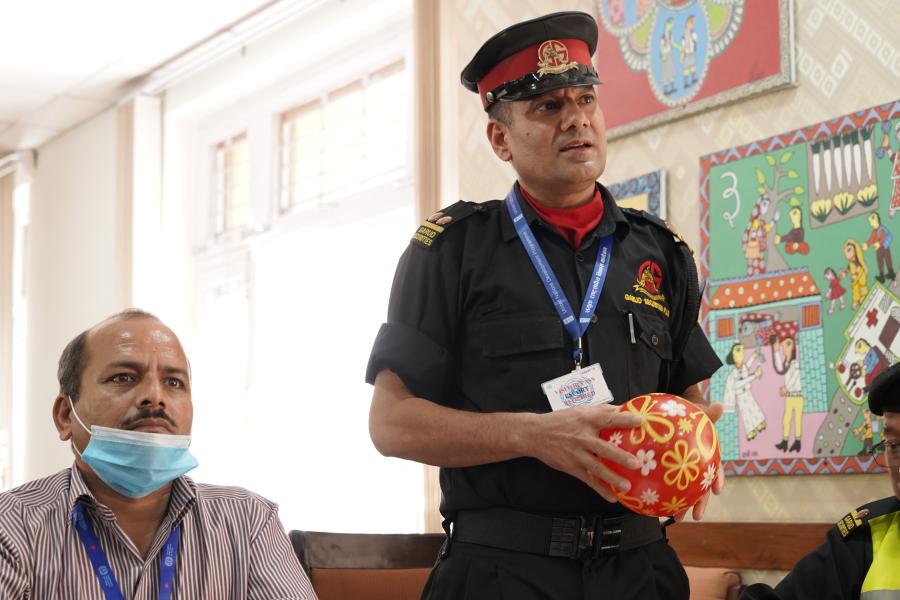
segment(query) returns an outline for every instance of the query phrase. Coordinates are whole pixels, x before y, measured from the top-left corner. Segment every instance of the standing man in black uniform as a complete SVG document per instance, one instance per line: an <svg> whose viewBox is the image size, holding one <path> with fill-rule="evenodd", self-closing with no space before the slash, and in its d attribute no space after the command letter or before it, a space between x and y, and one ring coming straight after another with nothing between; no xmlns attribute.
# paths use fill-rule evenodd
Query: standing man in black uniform
<svg viewBox="0 0 900 600"><path fill-rule="evenodd" d="M462 73L463 86L479 93L489 117L486 134L497 156L513 165L519 177L505 201L459 202L420 225L398 265L386 322L376 338L366 377L374 386L369 428L376 447L384 454L441 466L442 510L450 536L422 597L434 600L490 599L689 598L687 577L655 518L637 516L619 505L608 484L627 491L629 484L597 460L599 456L637 469L638 459L596 435L601 428L642 426L640 417L615 414L613 406L641 393L667 391L705 405L696 385L721 366L697 322L700 292L691 252L661 221L638 211L621 210L605 188L595 182L605 167L605 129L594 86L600 82L590 62L597 40L597 25L587 13L557 13L512 26L487 41ZM705 408L714 420L721 414L720 405ZM702 516L706 498L693 508L695 518Z"/></svg>

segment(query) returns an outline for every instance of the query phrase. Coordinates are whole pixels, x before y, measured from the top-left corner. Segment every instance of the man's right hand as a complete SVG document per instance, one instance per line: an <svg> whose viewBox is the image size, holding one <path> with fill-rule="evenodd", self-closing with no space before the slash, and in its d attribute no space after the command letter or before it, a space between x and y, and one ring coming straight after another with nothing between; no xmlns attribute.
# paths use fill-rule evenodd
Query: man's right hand
<svg viewBox="0 0 900 600"><path fill-rule="evenodd" d="M640 464L635 456L600 438L599 431L610 428L633 428L643 425L644 419L637 415L618 412L616 407L607 405L574 408L535 415L524 432L528 447L528 454L555 469L575 477L593 489L606 500L613 503L619 501L606 484L610 484L625 492L631 487L629 481L615 473L602 462L600 458L612 461L633 469L639 468Z"/></svg>
<svg viewBox="0 0 900 600"><path fill-rule="evenodd" d="M639 468L639 462L634 456L599 438L599 431L610 428L633 428L643 424L643 418L638 415L618 412L617 407L605 405L574 408L548 413L513 412L509 413L480 413L445 407L411 394L397 374L385 368L376 377L369 423L373 443L382 454L442 467L457 468L480 465L525 457L537 458L550 467L579 479L611 503L618 501L607 483L626 491L630 487L627 481L614 473L598 459L602 458L623 464L630 468Z"/></svg>

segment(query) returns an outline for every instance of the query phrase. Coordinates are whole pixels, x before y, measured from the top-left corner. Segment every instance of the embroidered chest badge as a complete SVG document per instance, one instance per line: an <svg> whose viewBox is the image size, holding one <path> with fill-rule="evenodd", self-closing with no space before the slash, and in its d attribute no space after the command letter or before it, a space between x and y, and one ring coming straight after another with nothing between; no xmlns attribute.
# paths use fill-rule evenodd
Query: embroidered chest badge
<svg viewBox="0 0 900 600"><path fill-rule="evenodd" d="M538 47L538 74L542 76L546 74L559 74L578 67L578 63L569 61L568 49L562 42L555 40L547 40Z"/></svg>
<svg viewBox="0 0 900 600"><path fill-rule="evenodd" d="M662 269L656 261L646 260L638 268L635 282L632 287L635 294L625 293L625 300L637 304L642 304L655 309L660 312L668 318L671 310L666 306L666 299L661 290L663 279Z"/></svg>

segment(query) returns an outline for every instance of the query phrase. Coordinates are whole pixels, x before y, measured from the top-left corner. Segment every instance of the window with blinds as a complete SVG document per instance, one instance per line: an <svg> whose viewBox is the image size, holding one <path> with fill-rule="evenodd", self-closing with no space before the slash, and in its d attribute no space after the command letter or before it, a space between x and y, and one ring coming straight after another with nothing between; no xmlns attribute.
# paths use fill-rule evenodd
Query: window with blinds
<svg viewBox="0 0 900 600"><path fill-rule="evenodd" d="M212 174L213 220L215 234L220 235L229 231L242 230L250 224L251 213L250 200L250 180L249 145L246 133L242 133L213 146Z"/></svg>
<svg viewBox="0 0 900 600"><path fill-rule="evenodd" d="M281 212L316 205L320 202L353 193L365 188L407 177L407 146L405 97L401 91L406 89L404 62L398 61L314 100L282 113L279 125L279 165L278 198Z"/></svg>

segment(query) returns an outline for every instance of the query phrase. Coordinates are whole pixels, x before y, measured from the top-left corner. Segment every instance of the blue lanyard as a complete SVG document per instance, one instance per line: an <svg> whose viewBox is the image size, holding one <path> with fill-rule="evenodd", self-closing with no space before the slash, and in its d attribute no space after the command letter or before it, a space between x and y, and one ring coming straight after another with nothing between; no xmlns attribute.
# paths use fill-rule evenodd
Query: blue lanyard
<svg viewBox="0 0 900 600"><path fill-rule="evenodd" d="M75 503L72 513L72 522L84 546L98 580L107 600L124 600L121 590L115 578L108 560L96 535L80 501ZM159 595L160 600L170 600L172 595L174 575L180 538L180 524L170 534L164 546L160 559L160 572Z"/></svg>
<svg viewBox="0 0 900 600"><path fill-rule="evenodd" d="M506 205L517 234L544 286L566 330L575 344L573 355L576 366L580 366L582 355L581 338L589 326L591 318L595 312L599 298L605 283L612 257L613 234L601 238L593 272L583 302L580 314L577 319L566 296L522 212L514 184L506 198Z"/></svg>

